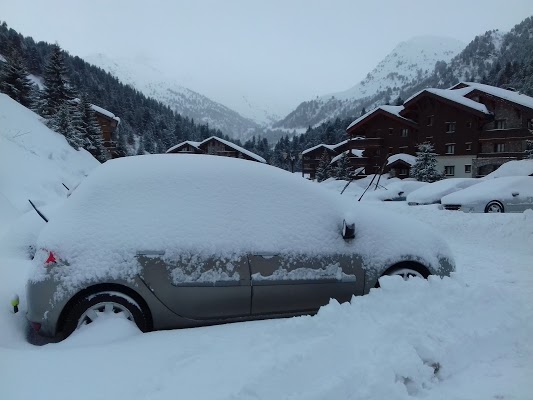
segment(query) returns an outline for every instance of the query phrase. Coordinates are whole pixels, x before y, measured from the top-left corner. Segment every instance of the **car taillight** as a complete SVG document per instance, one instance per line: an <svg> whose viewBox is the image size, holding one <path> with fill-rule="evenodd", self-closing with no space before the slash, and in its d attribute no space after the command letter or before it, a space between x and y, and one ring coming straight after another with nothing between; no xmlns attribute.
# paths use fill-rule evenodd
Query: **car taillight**
<svg viewBox="0 0 533 400"><path fill-rule="evenodd" d="M45 265L47 265L51 263L56 263L56 259L53 253L50 250L49 255L45 262Z"/></svg>

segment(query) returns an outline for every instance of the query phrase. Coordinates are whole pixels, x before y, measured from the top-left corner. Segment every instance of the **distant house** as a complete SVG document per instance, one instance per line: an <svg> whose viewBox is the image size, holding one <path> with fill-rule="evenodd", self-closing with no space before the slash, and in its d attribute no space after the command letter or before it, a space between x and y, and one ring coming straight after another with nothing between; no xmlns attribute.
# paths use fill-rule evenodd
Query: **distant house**
<svg viewBox="0 0 533 400"><path fill-rule="evenodd" d="M428 142L433 143L437 157L437 167L448 177L474 177L488 174L506 161L523 158L527 139L533 139L533 98L513 91L476 83L462 82L449 89L425 89L415 94L405 101L404 106L381 106L369 112L352 122L347 129L348 135L354 138L365 138L357 143L357 149L363 149L367 163L366 167L367 173L380 170L383 166L395 169L399 177L407 176L409 166L405 158L390 162L390 156L401 154L415 156L417 143Z"/></svg>
<svg viewBox="0 0 533 400"><path fill-rule="evenodd" d="M201 142L186 141L173 146L166 151L166 153L173 154L205 154L229 157L238 158L264 163L266 163L266 160L258 155L228 141L215 136L212 136Z"/></svg>

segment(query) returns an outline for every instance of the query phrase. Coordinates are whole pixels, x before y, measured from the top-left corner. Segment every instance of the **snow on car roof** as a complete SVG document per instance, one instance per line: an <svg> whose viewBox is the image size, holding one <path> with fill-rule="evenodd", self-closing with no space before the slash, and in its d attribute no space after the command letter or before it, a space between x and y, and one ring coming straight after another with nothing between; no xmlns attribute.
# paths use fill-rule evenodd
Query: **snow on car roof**
<svg viewBox="0 0 533 400"><path fill-rule="evenodd" d="M526 159L524 160L515 160L509 161L503 164L496 170L481 179L488 179L504 177L509 176L529 176L533 175L533 159Z"/></svg>
<svg viewBox="0 0 533 400"><path fill-rule="evenodd" d="M429 204L440 201L441 197L476 184L482 182L482 180L475 178L448 178L428 184L410 193L407 197L407 202L412 202L422 204Z"/></svg>
<svg viewBox="0 0 533 400"><path fill-rule="evenodd" d="M512 192L519 192L521 197L533 196L533 177L526 176L518 177L503 177L495 179L486 180L470 187L443 197L441 201L442 204L458 204L460 205L478 201L504 200L512 198Z"/></svg>
<svg viewBox="0 0 533 400"><path fill-rule="evenodd" d="M95 169L70 196L63 207L45 227L38 240L37 247L54 251L57 257L67 259L71 267L62 270L64 287L74 290L81 282L108 276L132 277L140 272L134 256L138 250L165 251L165 258L176 260L177 254L193 254L200 258L212 255L231 258L238 254L253 252L264 252L300 255L349 253L358 252L371 268L374 263L398 260L401 254L412 254L431 265L438 266L437 254L449 257L449 251L445 243L436 237L429 227L391 215L357 207L354 203L307 180L272 166L232 158L185 154L179 157L164 154L138 156L112 160ZM359 240L347 243L341 236L343 218L356 223ZM411 232L409 237L403 235L383 243L383 239L392 228L391 219L404 232ZM36 268L34 279L45 279L44 268ZM34 259L36 263L43 262L41 254Z"/></svg>

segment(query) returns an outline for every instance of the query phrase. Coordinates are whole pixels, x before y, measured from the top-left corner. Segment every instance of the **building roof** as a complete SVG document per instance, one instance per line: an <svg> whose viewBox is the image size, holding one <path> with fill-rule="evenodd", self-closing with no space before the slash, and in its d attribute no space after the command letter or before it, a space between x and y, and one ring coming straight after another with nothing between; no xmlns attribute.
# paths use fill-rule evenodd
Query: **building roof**
<svg viewBox="0 0 533 400"><path fill-rule="evenodd" d="M169 153L176 149L181 147L185 145L189 145L201 150L201 146L205 143L211 140L215 140L220 142L231 148L248 156L259 162L266 163L266 160L258 155L239 146L233 143L215 136L212 136L200 142L190 141L185 141L173 146L166 151L166 153Z"/></svg>
<svg viewBox="0 0 533 400"><path fill-rule="evenodd" d="M90 104L92 110L111 119L113 119L119 123L121 122L120 118L116 116L111 112L101 107L94 105L95 104ZM75 98L71 100L74 102L77 103L81 102L79 98Z"/></svg>
<svg viewBox="0 0 533 400"><path fill-rule="evenodd" d="M404 153L398 153L400 154L395 154L387 158L387 165L390 165L399 160L404 162L410 165L414 165L416 161L416 157L412 155Z"/></svg>
<svg viewBox="0 0 533 400"><path fill-rule="evenodd" d="M202 142L189 141L185 141L173 146L166 151L166 153L168 153L172 152L172 151L184 146L185 145L189 145L198 149L200 151L199 146Z"/></svg>
<svg viewBox="0 0 533 400"><path fill-rule="evenodd" d="M302 155L313 151L321 147L322 147L326 148L330 150L334 150L337 145L332 145L322 144L323 143L319 144L310 148L306 149L302 151Z"/></svg>
<svg viewBox="0 0 533 400"><path fill-rule="evenodd" d="M409 103L417 97L426 92L461 105L476 111L489 115L491 114L484 104L474 101L463 96L467 94L473 89L466 88L453 90L445 89L428 88L420 91L416 93L405 101L404 105L405 104Z"/></svg>
<svg viewBox="0 0 533 400"><path fill-rule="evenodd" d="M350 149L352 150L347 150L338 155L331 160L330 164L332 164L336 162L344 155L348 155L350 154L358 158L363 157L363 154L364 150L356 149Z"/></svg>
<svg viewBox="0 0 533 400"><path fill-rule="evenodd" d="M529 108L533 109L533 97L528 96L514 91L502 88L492 86L484 84L471 82L461 82L450 89L454 91L463 90L461 89L453 89L456 87L462 85L467 85L471 90L471 91L475 89L480 91L512 102Z"/></svg>
<svg viewBox="0 0 533 400"><path fill-rule="evenodd" d="M403 106L382 105L368 112L355 120L348 126L346 130L348 130L379 111L383 111L394 116L411 124L416 124L415 122L407 118L403 117L400 113L404 108Z"/></svg>

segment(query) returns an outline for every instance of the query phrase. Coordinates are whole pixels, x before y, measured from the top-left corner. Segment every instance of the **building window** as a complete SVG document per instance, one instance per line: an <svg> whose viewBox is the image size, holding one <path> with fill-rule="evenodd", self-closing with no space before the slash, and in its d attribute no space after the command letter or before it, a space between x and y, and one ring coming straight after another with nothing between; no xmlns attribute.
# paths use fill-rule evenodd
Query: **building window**
<svg viewBox="0 0 533 400"><path fill-rule="evenodd" d="M471 174L471 165L465 165L464 168L464 172L467 174Z"/></svg>
<svg viewBox="0 0 533 400"><path fill-rule="evenodd" d="M505 144L503 143L496 143L494 146L494 152L498 153L505 152Z"/></svg>
<svg viewBox="0 0 533 400"><path fill-rule="evenodd" d="M453 144L449 144L447 145L446 146L446 154L454 154L455 152L455 145Z"/></svg>
<svg viewBox="0 0 533 400"><path fill-rule="evenodd" d="M533 130L533 119L530 119L527 121L527 125L528 129Z"/></svg>
<svg viewBox="0 0 533 400"><path fill-rule="evenodd" d="M506 129L506 120L504 119L500 119L502 120L496 120L495 123L495 129Z"/></svg>
<svg viewBox="0 0 533 400"><path fill-rule="evenodd" d="M409 132L409 129L407 128L402 128L401 133L401 137L407 137Z"/></svg>
<svg viewBox="0 0 533 400"><path fill-rule="evenodd" d="M472 128L472 121L470 120L469 119L466 123L466 127L468 128Z"/></svg>
<svg viewBox="0 0 533 400"><path fill-rule="evenodd" d="M434 116L432 115L427 117L427 123L426 121L427 126L433 126L434 122Z"/></svg>
<svg viewBox="0 0 533 400"><path fill-rule="evenodd" d="M390 155L395 154L393 152L393 150L394 152L393 147L389 147L389 154L392 154Z"/></svg>
<svg viewBox="0 0 533 400"><path fill-rule="evenodd" d="M456 130L456 122L446 122L446 133L454 133Z"/></svg>
<svg viewBox="0 0 533 400"><path fill-rule="evenodd" d="M465 142L465 150L467 151L471 151L472 149L472 144L471 142L467 142L466 144Z"/></svg>
<svg viewBox="0 0 533 400"><path fill-rule="evenodd" d="M455 166L445 166L445 175L448 176L454 176L455 174Z"/></svg>
<svg viewBox="0 0 533 400"><path fill-rule="evenodd" d="M389 128L389 135L393 135L394 129L393 128Z"/></svg>
<svg viewBox="0 0 533 400"><path fill-rule="evenodd" d="M399 170L399 176L407 176L408 174L408 169L406 168L402 168L400 169Z"/></svg>

